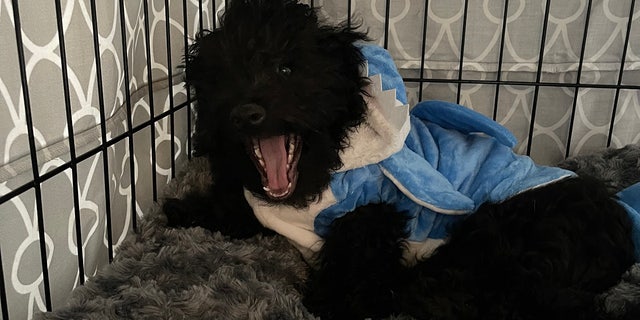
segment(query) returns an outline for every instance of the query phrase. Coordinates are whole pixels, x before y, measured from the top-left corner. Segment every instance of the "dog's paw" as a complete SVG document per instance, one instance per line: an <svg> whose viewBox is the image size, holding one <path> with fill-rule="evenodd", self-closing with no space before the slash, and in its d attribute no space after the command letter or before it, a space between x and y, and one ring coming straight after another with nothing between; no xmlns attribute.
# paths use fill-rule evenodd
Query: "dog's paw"
<svg viewBox="0 0 640 320"><path fill-rule="evenodd" d="M167 226L177 228L202 227L211 231L219 231L224 235L239 239L248 238L260 233L267 235L274 233L264 228L253 214L251 209L239 192L235 195L215 196L215 191L210 194L201 194L197 193L189 194L182 199L176 199L172 198L166 199L163 205L163 211L167 218Z"/></svg>
<svg viewBox="0 0 640 320"><path fill-rule="evenodd" d="M189 206L184 200L175 198L166 198L162 206L162 211L166 217L167 221L167 226L175 228L185 227L191 227L197 225L197 219L194 219L193 215L188 214L190 213Z"/></svg>
<svg viewBox="0 0 640 320"><path fill-rule="evenodd" d="M325 242L319 257L319 268L313 272L307 284L308 288L303 302L310 311L324 319L349 319L382 318L394 313L394 292L399 279L406 270L402 262L402 254L404 245L406 217L392 206L381 204L374 204L361 207L332 223L330 234L324 238Z"/></svg>
<svg viewBox="0 0 640 320"><path fill-rule="evenodd" d="M182 198L168 198L164 200L162 208L167 220L167 226L177 228L181 227L186 228L199 226L214 231L219 230L220 224L224 222L224 211L217 208L221 205L221 200L212 198L208 193L200 193L192 192L187 194Z"/></svg>

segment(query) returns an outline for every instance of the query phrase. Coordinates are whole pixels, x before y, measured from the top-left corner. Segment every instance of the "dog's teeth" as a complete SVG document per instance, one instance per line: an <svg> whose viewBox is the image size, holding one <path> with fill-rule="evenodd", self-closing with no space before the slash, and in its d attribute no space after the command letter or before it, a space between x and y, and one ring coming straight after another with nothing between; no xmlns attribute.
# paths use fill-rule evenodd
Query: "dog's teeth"
<svg viewBox="0 0 640 320"><path fill-rule="evenodd" d="M289 152L293 152L294 149L295 151L296 137L296 136L292 134L289 137Z"/></svg>
<svg viewBox="0 0 640 320"><path fill-rule="evenodd" d="M270 188L266 187L263 187L263 190L267 192L271 192Z"/></svg>
<svg viewBox="0 0 640 320"><path fill-rule="evenodd" d="M264 160L260 157L258 160L260 165L263 167L264 167L266 166Z"/></svg>
<svg viewBox="0 0 640 320"><path fill-rule="evenodd" d="M254 152L256 156L258 159L262 159L262 155L259 147L255 146L257 147L254 147Z"/></svg>

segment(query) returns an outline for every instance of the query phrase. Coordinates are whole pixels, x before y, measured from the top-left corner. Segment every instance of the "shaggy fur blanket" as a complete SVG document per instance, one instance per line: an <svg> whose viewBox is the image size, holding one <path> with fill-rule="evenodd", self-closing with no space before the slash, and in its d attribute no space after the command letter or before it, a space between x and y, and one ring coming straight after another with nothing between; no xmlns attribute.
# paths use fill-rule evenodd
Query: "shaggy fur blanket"
<svg viewBox="0 0 640 320"><path fill-rule="evenodd" d="M146 215L139 228L119 249L113 263L87 281L85 285L74 290L65 308L37 315L39 319L315 319L302 305L300 290L306 276L306 266L299 254L285 239L279 236L267 237L258 236L247 240L230 240L218 233L212 233L201 228L181 229L168 229L164 227L165 219L158 206ZM607 182L614 192L640 180L640 146L629 146L621 149L610 149L593 155L576 157L565 161L559 166L581 173L594 175ZM619 284L599 297L611 315L623 314L628 307L628 301L640 301L640 263L630 269ZM192 188L205 188L211 181L205 159L194 159L166 189L164 195L168 197L179 197Z"/></svg>

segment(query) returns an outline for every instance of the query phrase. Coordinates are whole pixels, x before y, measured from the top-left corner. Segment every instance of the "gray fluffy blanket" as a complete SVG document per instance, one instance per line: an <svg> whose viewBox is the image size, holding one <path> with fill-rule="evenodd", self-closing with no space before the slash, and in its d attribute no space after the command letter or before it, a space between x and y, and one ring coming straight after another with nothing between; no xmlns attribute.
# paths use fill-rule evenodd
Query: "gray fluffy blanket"
<svg viewBox="0 0 640 320"><path fill-rule="evenodd" d="M306 276L306 266L296 250L282 237L256 237L241 241L233 241L221 235L198 228L176 230L164 228L165 218L156 206L140 224L138 233L133 235L120 247L112 264L87 281L85 285L74 290L65 308L38 315L38 319L315 319L301 304L300 287ZM597 176L608 182L614 191L640 180L640 146L629 146L622 149L611 149L595 154L566 160L560 165L572 170ZM629 270L620 284L600 296L611 315L622 314L630 301L640 301L640 263ZM179 197L192 188L203 188L211 181L206 162L195 158L164 192L165 197Z"/></svg>

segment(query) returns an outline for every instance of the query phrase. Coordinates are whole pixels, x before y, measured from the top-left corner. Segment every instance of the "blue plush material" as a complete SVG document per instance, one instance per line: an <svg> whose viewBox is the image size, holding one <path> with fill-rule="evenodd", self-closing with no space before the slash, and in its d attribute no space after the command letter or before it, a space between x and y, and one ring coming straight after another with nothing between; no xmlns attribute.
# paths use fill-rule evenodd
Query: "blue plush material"
<svg viewBox="0 0 640 320"><path fill-rule="evenodd" d="M573 172L553 167L538 166L528 157L515 154L512 150L515 140L508 130L478 113L462 106L442 101L429 101L418 104L411 112L411 129L403 149L381 162L334 174L330 187L337 201L334 205L320 212L315 221L315 230L321 236L325 235L332 221L361 206L372 203L393 203L399 211L408 212L410 219L408 227L410 234L409 240L416 241L445 238L450 224L475 211L485 202L501 202L521 192L572 176Z"/></svg>
<svg viewBox="0 0 640 320"><path fill-rule="evenodd" d="M415 106L410 115L411 129L401 150L380 162L334 174L330 188L336 200L335 204L321 211L314 220L314 231L321 236L325 236L332 221L361 206L372 203L389 203L409 214L410 220L407 227L412 241L420 241L445 238L450 224L475 211L484 202L499 202L526 190L575 175L571 172L557 168L538 166L528 157L517 155L511 150L517 140L507 129L481 114L457 104L439 101L426 101ZM368 63L368 76L381 75L383 90L396 89L396 99L405 104L407 100L403 81L387 51L377 46L361 44L360 49Z"/></svg>
<svg viewBox="0 0 640 320"><path fill-rule="evenodd" d="M621 191L617 194L619 201L625 208L628 212L632 222L632 235L635 248L635 252L636 260L640 262L640 182L639 182Z"/></svg>

